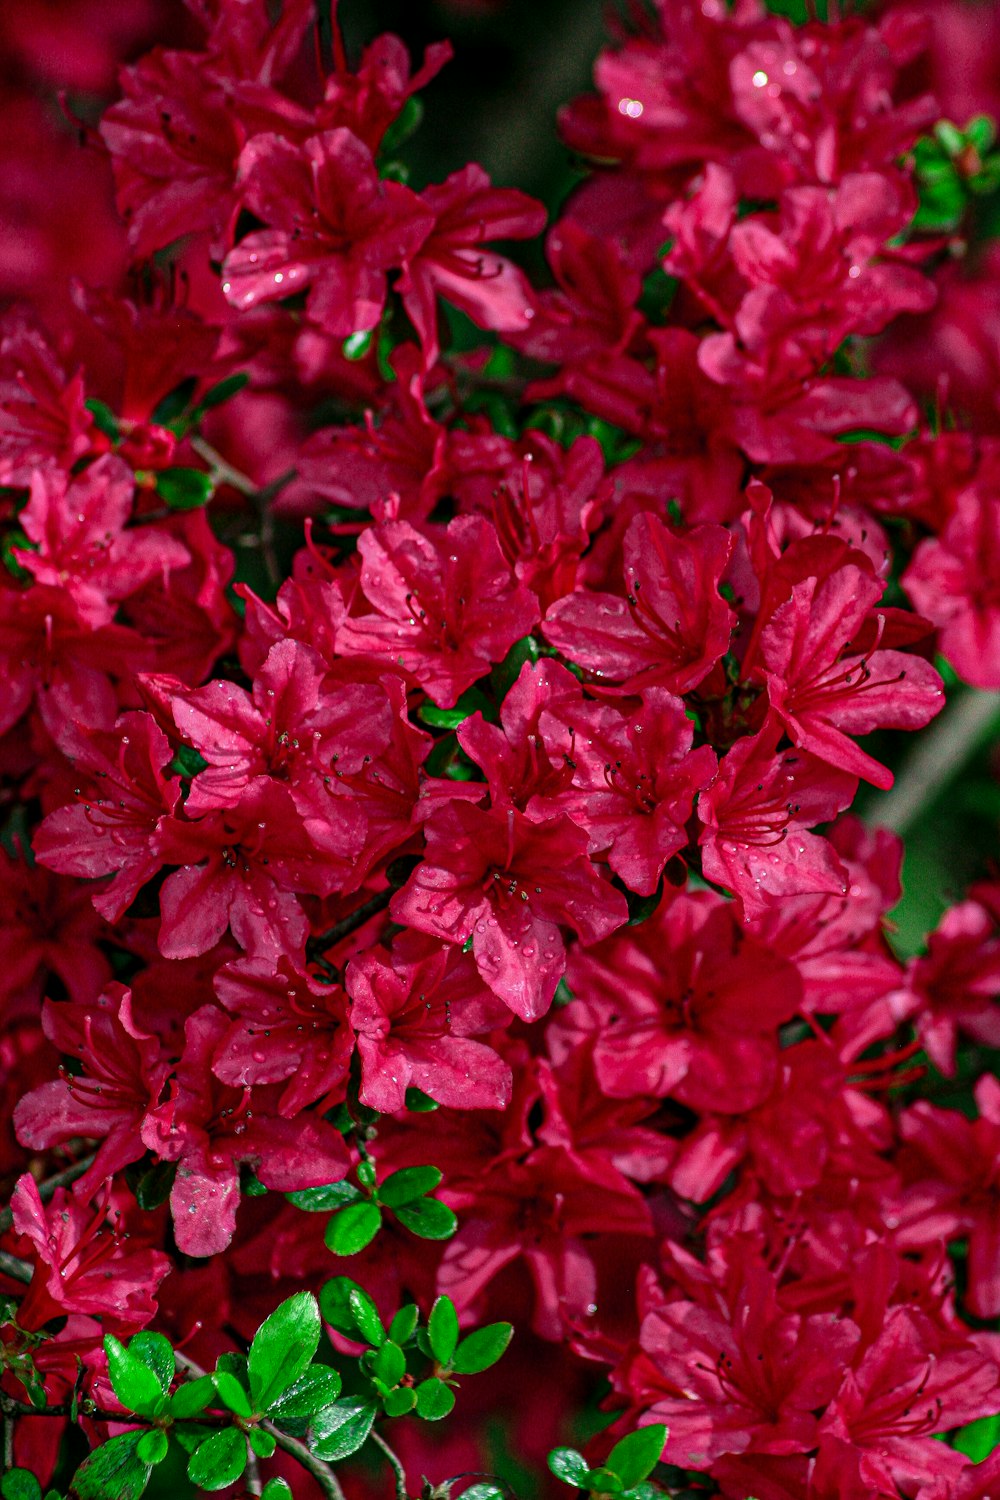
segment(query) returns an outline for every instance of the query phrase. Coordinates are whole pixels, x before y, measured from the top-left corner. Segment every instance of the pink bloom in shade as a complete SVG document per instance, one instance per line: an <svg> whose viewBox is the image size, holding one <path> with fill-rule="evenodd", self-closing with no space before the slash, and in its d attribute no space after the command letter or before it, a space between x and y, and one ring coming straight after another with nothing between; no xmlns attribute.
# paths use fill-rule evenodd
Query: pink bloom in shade
<svg viewBox="0 0 1000 1500"><path fill-rule="evenodd" d="M922 1100L903 1113L900 1129L910 1149L905 1160L910 1185L904 1192L900 1209L891 1216L900 1244L908 1246L933 1244L941 1237L951 1240L968 1235L968 1284L965 1299L971 1312L982 1319L1000 1316L1000 1083L991 1076L982 1076L974 1089L980 1117L973 1122L957 1111L941 1109Z"/></svg>
<svg viewBox="0 0 1000 1500"><path fill-rule="evenodd" d="M653 515L644 512L632 520L624 541L626 597L602 593L578 592L552 606L542 626L547 639L568 657L598 678L621 682L627 689L656 685L680 694L701 683L728 648L735 616L717 590L733 547L732 537L721 526L701 526L678 536Z"/></svg>
<svg viewBox="0 0 1000 1500"><path fill-rule="evenodd" d="M515 189L495 189L482 167L470 164L420 193L422 205L434 215L433 228L406 266L398 286L407 313L419 336L428 368L438 358L437 296L462 310L478 326L504 334L522 334L534 316L534 297L528 278L509 259L485 248L486 240L531 238L540 233L546 223L544 206Z"/></svg>
<svg viewBox="0 0 1000 1500"><path fill-rule="evenodd" d="M658 1111L658 1101L642 1097L625 1100L608 1098L597 1084L593 1055L594 1038L582 1037L579 1045L571 1046L551 1062L540 1060L536 1066L546 1115L536 1134L541 1143L578 1151L593 1160L603 1160L628 1180L641 1183L661 1181L671 1165L676 1144L651 1123L645 1123Z"/></svg>
<svg viewBox="0 0 1000 1500"><path fill-rule="evenodd" d="M316 1101L338 1102L343 1098L354 1040L347 1018L347 1000L341 985L321 982L288 957L277 959L244 958L223 966L215 976L215 992L234 1020L219 1045L212 1068L222 1082L237 1087L287 1082L278 1102L278 1114L291 1119Z"/></svg>
<svg viewBox="0 0 1000 1500"><path fill-rule="evenodd" d="M0 971L4 1006L14 1010L18 996L30 998L34 1015L48 975L55 974L63 984L71 1000L82 1004L93 1000L111 976L111 967L97 943L105 934L101 920L95 915L87 888L2 853L0 857Z"/></svg>
<svg viewBox="0 0 1000 1500"><path fill-rule="evenodd" d="M804 1316L781 1309L775 1276L762 1266L750 1265L729 1306L720 1294L718 1309L686 1301L672 1302L650 1312L640 1326L639 1343L676 1394L656 1399L643 1414L645 1422L664 1422L669 1429L664 1458L685 1468L705 1469L724 1454L804 1454L817 1447L818 1427L816 1412L836 1394L860 1338L856 1324L831 1312Z"/></svg>
<svg viewBox="0 0 1000 1500"><path fill-rule="evenodd" d="M600 940L625 922L628 910L624 897L602 878L587 856L588 836L564 815L539 825L513 808L489 810L455 801L435 811L426 824L426 855L407 883L394 897L390 909L393 919L455 944L470 940L478 969L488 987L523 1020L534 1020L548 1009L566 963L566 948L560 925L570 927L586 945Z"/></svg>
<svg viewBox="0 0 1000 1500"><path fill-rule="evenodd" d="M489 1030L510 1019L505 1007L486 989L471 957L413 933L409 942L397 941L391 952L376 947L356 956L347 968L346 984L351 1000L350 1023L356 1033L361 1067L360 1099L368 1107L390 1114L403 1108L407 1087L417 1087L440 1104L459 1109L502 1109L511 1101L511 1069L489 1046L471 1039L470 1033Z"/></svg>
<svg viewBox="0 0 1000 1500"><path fill-rule="evenodd" d="M44 464L54 460L60 468L69 469L90 450L94 435L92 414L86 407L82 372L67 378L45 333L23 309L6 310L0 318L0 482L6 485L25 485Z"/></svg>
<svg viewBox="0 0 1000 1500"><path fill-rule="evenodd" d="M532 816L538 807L564 811L589 831L592 851L607 850L608 865L634 893L652 895L669 859L687 844L686 823L690 817L695 796L711 782L718 762L709 746L691 750L694 729L681 700L659 687L647 687L641 694L641 707L626 715L613 706L590 702L544 709L538 721L545 749L554 761L564 757L573 769L572 788L529 806Z"/></svg>
<svg viewBox="0 0 1000 1500"><path fill-rule="evenodd" d="M526 663L500 705L500 725L488 723L478 711L460 725L456 735L463 750L485 773L493 808L513 806L523 811L532 804L531 816L538 821L567 811L563 798L573 773L562 751L569 748L570 734L564 731L565 747L556 740L563 722L572 724L585 707L582 689L575 675L553 660L543 660L536 664ZM555 741L555 749L542 738L540 720L548 712L558 720L549 741Z"/></svg>
<svg viewBox="0 0 1000 1500"><path fill-rule="evenodd" d="M154 843L161 863L182 866L167 878L160 891L161 922L159 944L164 958L187 958L208 951L228 930L251 956L274 957L300 948L308 933L308 922L295 893L328 894L348 879L352 856L359 850L364 834L356 816L309 826L324 837L322 847L311 837L287 790L277 783L263 779L249 788L236 807L213 812L191 823L175 817L161 819Z"/></svg>
<svg viewBox="0 0 1000 1500"><path fill-rule="evenodd" d="M338 690L323 690L324 665L311 649L291 639L275 644L255 678L251 695L234 683L216 680L191 692L162 684L176 726L185 739L209 764L193 778L184 809L190 817L222 807L235 807L250 783L266 776L286 783L302 817L324 815L323 777L334 755L341 772L357 772L365 759L383 752L391 736L391 710L384 691L378 684L346 685ZM350 822L350 808L340 809L345 827ZM356 816L359 833L364 833L360 811Z"/></svg>
<svg viewBox="0 0 1000 1500"><path fill-rule="evenodd" d="M155 1249L135 1246L115 1223L109 1223L110 1188L98 1206L59 1188L48 1206L43 1206L34 1179L26 1173L19 1178L11 1198L14 1230L29 1239L36 1272L18 1312L18 1322L25 1328L40 1328L51 1318L76 1312L102 1318L108 1331L124 1335L145 1327L156 1316L156 1291L171 1268L170 1257Z"/></svg>
<svg viewBox="0 0 1000 1500"><path fill-rule="evenodd" d="M528 588L515 582L500 550L495 529L483 518L466 516L452 520L443 534L429 535L405 522L393 522L363 531L358 544L362 559L360 587L375 613L351 615L337 628L337 650L348 655L371 655L412 672L432 701L442 707L452 707L462 692L505 656L511 645L529 632L538 619L538 602Z"/></svg>
<svg viewBox="0 0 1000 1500"><path fill-rule="evenodd" d="M801 985L793 965L745 936L728 905L713 895L706 893L668 900L635 934L614 937L589 954L575 956L570 984L615 995L614 1008L595 1043L595 1072L601 1089L611 1097L670 1096L693 1109L738 1114L762 1101L774 1078L777 1056L774 1030L795 1015L801 1003Z"/></svg>
<svg viewBox="0 0 1000 1500"><path fill-rule="evenodd" d="M943 707L944 695L940 677L925 659L895 650L878 649L877 644L861 652L854 644L883 593L881 580L848 563L822 579L806 578L792 587L791 596L773 612L760 637L760 660L752 673L766 685L770 706L795 746L840 769L886 789L893 784L893 775L848 737L866 734L877 728L919 728L928 722Z"/></svg>
<svg viewBox="0 0 1000 1500"><path fill-rule="evenodd" d="M996 1412L1000 1400L997 1362L967 1338L946 1331L916 1310L900 1307L889 1309L880 1333L845 1377L842 1387L822 1418L822 1431L861 1450L860 1474L877 1496L913 1493L945 1474L955 1475L967 1466L963 1455L934 1440L934 1436Z"/></svg>
<svg viewBox="0 0 1000 1500"><path fill-rule="evenodd" d="M347 127L375 154L387 130L400 114L410 97L425 87L453 56L452 46L447 40L426 47L422 67L411 76L408 51L399 37L392 34L377 35L364 50L359 66L353 71L348 68L336 29L334 39L334 69L327 78L323 100L316 110L316 116L324 128Z"/></svg>
<svg viewBox="0 0 1000 1500"><path fill-rule="evenodd" d="M786 897L814 892L847 895L848 874L829 841L808 831L810 825L827 822L852 802L858 779L796 749L777 750L784 731L779 720L771 717L757 736L740 738L720 763L718 778L698 798L703 875L737 895L748 918Z"/></svg>
<svg viewBox="0 0 1000 1500"><path fill-rule="evenodd" d="M244 205L269 227L247 235L225 258L223 291L238 310L308 290L308 317L336 337L375 326L385 303L388 270L402 266L424 241L433 221L415 194L396 182L379 180L369 149L348 130L341 128L312 137L300 147L276 134L255 135L241 153L239 175Z"/></svg>
<svg viewBox="0 0 1000 1500"><path fill-rule="evenodd" d="M973 484L959 495L953 513L939 536L921 541L901 582L916 607L940 628L940 648L959 675L974 686L989 691L1000 686L1000 497Z"/></svg>
<svg viewBox="0 0 1000 1500"><path fill-rule="evenodd" d="M75 1191L89 1197L103 1181L142 1156L145 1148L139 1131L146 1114L158 1103L171 1066L161 1057L161 1040L140 1030L133 1018L130 991L114 984L91 1009L65 1003L46 1002L43 1011L43 1031L59 1052L72 1057L79 1067L78 1074L60 1070L61 1077L25 1094L15 1109L14 1122L19 1141L37 1151L81 1137L102 1141L93 1164L75 1186Z"/></svg>
<svg viewBox="0 0 1000 1500"><path fill-rule="evenodd" d="M280 1117L271 1104L275 1089L254 1091L225 1086L212 1074L212 1062L229 1029L229 1019L214 1006L204 1006L186 1021L184 1054L178 1066L176 1086L169 1100L148 1116L142 1130L146 1146L162 1159L179 1163L170 1199L177 1245L186 1255L207 1256L225 1252L235 1231L237 1207L240 1199L239 1166L249 1163L264 1186L280 1191L294 1191L341 1180L351 1162L341 1134L319 1116L302 1113L293 1120Z"/></svg>
<svg viewBox="0 0 1000 1500"><path fill-rule="evenodd" d="M546 255L556 286L536 294L533 318L523 333L508 338L514 345L534 358L562 365L591 356L625 352L634 337L641 331L644 319L635 306L641 292L641 279L636 271L627 267L613 244L589 232L571 219L564 219L554 225L546 238Z"/></svg>
<svg viewBox="0 0 1000 1500"><path fill-rule="evenodd" d="M927 941L927 955L911 962L906 984L913 998L913 1019L932 1062L948 1077L955 1076L957 1043L960 1033L988 1047L1000 1047L1000 932L998 914L974 898L952 905Z"/></svg>
<svg viewBox="0 0 1000 1500"><path fill-rule="evenodd" d="M109 921L118 921L144 884L160 869L163 861L154 850L152 842L159 819L173 812L180 794L180 781L162 774L172 757L170 743L149 714L132 712L121 715L113 731L66 730L58 741L79 779L76 804L59 808L45 818L34 836L35 854L40 863L63 874L89 880L112 877L92 898L96 910Z"/></svg>

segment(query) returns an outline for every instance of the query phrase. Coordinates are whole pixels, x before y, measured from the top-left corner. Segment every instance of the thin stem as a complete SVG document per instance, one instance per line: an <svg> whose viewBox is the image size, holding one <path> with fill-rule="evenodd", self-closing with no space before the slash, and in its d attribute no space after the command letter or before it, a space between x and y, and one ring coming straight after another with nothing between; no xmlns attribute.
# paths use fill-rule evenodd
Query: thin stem
<svg viewBox="0 0 1000 1500"><path fill-rule="evenodd" d="M96 1153L92 1153L58 1173L37 1185L40 1200L44 1203L49 1202L59 1188L70 1184L85 1173L94 1162ZM0 1212L0 1233L6 1232L13 1225L13 1210L9 1207Z"/></svg>
<svg viewBox="0 0 1000 1500"><path fill-rule="evenodd" d="M370 1434L371 1439L383 1453L394 1471L396 1482L396 1489L398 1500L408 1500L408 1488L405 1470L400 1460L394 1451L379 1433L373 1429Z"/></svg>
<svg viewBox="0 0 1000 1500"><path fill-rule="evenodd" d="M4 1251L0 1251L0 1272L11 1278L27 1285L31 1282L34 1268L30 1263Z"/></svg>
<svg viewBox="0 0 1000 1500"><path fill-rule="evenodd" d="M14 1465L14 1452L13 1448L14 1432L14 1414L4 1406L2 1414L3 1434L3 1472L10 1470Z"/></svg>
<svg viewBox="0 0 1000 1500"><path fill-rule="evenodd" d="M946 707L933 724L920 738L904 762L894 787L886 794L868 793L863 808L865 816L872 822L901 834L909 830L928 806L959 774L966 763L995 731L1000 713L1000 694L963 689L953 694Z"/></svg>
<svg viewBox="0 0 1000 1500"><path fill-rule="evenodd" d="M262 1482L257 1455L250 1445L248 1436L247 1441L247 1457L245 1486L248 1494L254 1496L260 1496L262 1489Z"/></svg>
<svg viewBox="0 0 1000 1500"><path fill-rule="evenodd" d="M295 474L295 469L290 470L263 488L259 488L249 476L234 467L205 439L197 435L190 438L191 447L210 466L213 483L225 482L251 500L258 514L260 548L271 583L277 586L281 581L282 574L274 548L274 524L270 502Z"/></svg>
<svg viewBox="0 0 1000 1500"><path fill-rule="evenodd" d="M323 933L320 940L328 947L333 946L362 926L372 916L387 907L394 893L393 888L387 888L357 908L348 916Z"/></svg>

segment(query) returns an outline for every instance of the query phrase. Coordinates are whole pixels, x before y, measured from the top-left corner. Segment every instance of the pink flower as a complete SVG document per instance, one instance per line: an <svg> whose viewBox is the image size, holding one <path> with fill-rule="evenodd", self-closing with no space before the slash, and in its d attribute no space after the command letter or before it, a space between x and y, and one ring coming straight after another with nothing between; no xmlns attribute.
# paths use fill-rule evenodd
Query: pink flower
<svg viewBox="0 0 1000 1500"><path fill-rule="evenodd" d="M962 678L981 689L1000 688L1000 591L997 581L1000 564L1000 498L975 484L960 492L952 515L939 536L921 541L903 577L903 586L916 607L940 628L940 648Z"/></svg>

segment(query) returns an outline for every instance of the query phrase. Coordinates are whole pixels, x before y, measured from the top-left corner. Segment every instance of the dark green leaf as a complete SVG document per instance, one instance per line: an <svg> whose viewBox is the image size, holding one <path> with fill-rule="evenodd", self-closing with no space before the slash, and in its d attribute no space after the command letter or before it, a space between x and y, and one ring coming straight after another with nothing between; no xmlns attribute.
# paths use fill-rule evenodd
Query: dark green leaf
<svg viewBox="0 0 1000 1500"><path fill-rule="evenodd" d="M313 1365L272 1404L269 1413L271 1420L283 1428L290 1422L297 1422L310 1418L322 1408L335 1402L341 1393L342 1383L340 1373L329 1367Z"/></svg>
<svg viewBox="0 0 1000 1500"><path fill-rule="evenodd" d="M361 1447L370 1433L377 1411L375 1404L357 1397L330 1405L319 1413L310 1428L310 1446L315 1455L326 1462L335 1462L347 1457Z"/></svg>
<svg viewBox="0 0 1000 1500"><path fill-rule="evenodd" d="M95 398L88 398L84 404L93 417L95 426L113 441L117 442L120 435L118 420L113 411L103 402Z"/></svg>
<svg viewBox="0 0 1000 1500"><path fill-rule="evenodd" d="M583 1488L584 1476L589 1473L587 1462L582 1453L577 1453L576 1448L553 1448L548 1459L549 1467L557 1479L561 1479L564 1484L573 1484L578 1490Z"/></svg>
<svg viewBox="0 0 1000 1500"><path fill-rule="evenodd" d="M168 1440L165 1432L157 1427L147 1431L143 1434L137 1446L137 1457L144 1463L155 1465L159 1463L165 1458L168 1451Z"/></svg>
<svg viewBox="0 0 1000 1500"><path fill-rule="evenodd" d="M405 141L409 139L419 126L423 118L424 108L422 99L412 94L399 113L389 126L384 134L379 148L380 154L393 155Z"/></svg>
<svg viewBox="0 0 1000 1500"><path fill-rule="evenodd" d="M425 723L432 727L450 729L456 728L477 711L482 713L487 719L494 719L496 714L495 707L485 695L478 688L471 688L461 695L452 708L441 708L429 701L422 704L418 710L418 717Z"/></svg>
<svg viewBox="0 0 1000 1500"><path fill-rule="evenodd" d="M438 1103L420 1090L412 1086L407 1088L405 1095L405 1105L408 1111L421 1113L432 1112L440 1107Z"/></svg>
<svg viewBox="0 0 1000 1500"><path fill-rule="evenodd" d="M138 1205L145 1211L155 1210L168 1200L176 1175L177 1163L173 1161L164 1161L144 1172L136 1184L134 1191ZM175 759L182 757L189 748L182 746L178 751ZM182 774L194 774L185 770ZM208 763L202 760L202 767ZM189 750L189 754L198 754Z"/></svg>
<svg viewBox="0 0 1000 1500"><path fill-rule="evenodd" d="M389 1337L398 1344L403 1345L414 1335L419 1319L419 1311L415 1304L406 1304L393 1317L389 1330Z"/></svg>
<svg viewBox="0 0 1000 1500"><path fill-rule="evenodd" d="M506 1492L497 1485L486 1482L480 1482L469 1487L463 1491L460 1500L508 1500Z"/></svg>
<svg viewBox="0 0 1000 1500"><path fill-rule="evenodd" d="M197 1414L213 1403L216 1395L215 1386L211 1376L205 1375L178 1387L170 1399L169 1408L172 1415L178 1419L188 1418Z"/></svg>
<svg viewBox="0 0 1000 1500"><path fill-rule="evenodd" d="M111 1439L93 1451L76 1472L71 1484L71 1491L82 1500L138 1500L145 1490L151 1471L151 1466L140 1461L137 1456L138 1445L143 1435L141 1431L132 1431Z"/></svg>
<svg viewBox="0 0 1000 1500"><path fill-rule="evenodd" d="M356 1173L359 1183L369 1191L374 1189L376 1181L376 1171L374 1162L370 1160L361 1160L356 1169Z"/></svg>
<svg viewBox="0 0 1000 1500"><path fill-rule="evenodd" d="M396 1386L406 1372L406 1358L399 1346L388 1339L377 1351L371 1365L372 1373L388 1387Z"/></svg>
<svg viewBox="0 0 1000 1500"><path fill-rule="evenodd" d="M399 1221L414 1234L422 1238L433 1240L441 1240L449 1238L457 1231L458 1223L455 1213L444 1204L435 1198L422 1198L394 1210Z"/></svg>
<svg viewBox="0 0 1000 1500"><path fill-rule="evenodd" d="M156 491L170 509L185 511L204 507L212 496L213 482L209 474L196 469L176 467L162 470L157 474Z"/></svg>
<svg viewBox="0 0 1000 1500"><path fill-rule="evenodd" d="M220 1490L239 1479L245 1470L247 1458L245 1435L233 1426L214 1433L200 1444L189 1460L187 1473L192 1482L208 1490Z"/></svg>
<svg viewBox="0 0 1000 1500"><path fill-rule="evenodd" d="M459 1324L455 1308L451 1299L446 1296L438 1296L432 1308L428 1323L428 1332L431 1349L435 1359L442 1365L448 1365L457 1347L459 1336Z"/></svg>
<svg viewBox="0 0 1000 1500"><path fill-rule="evenodd" d="M502 702L526 663L536 663L539 656L539 643L533 636L529 635L520 639L513 644L502 662L492 668L491 681L497 696Z"/></svg>
<svg viewBox="0 0 1000 1500"><path fill-rule="evenodd" d="M975 1464L982 1462L1000 1446L1000 1414L981 1418L965 1426L957 1433L952 1445L956 1450L965 1455Z"/></svg>
<svg viewBox="0 0 1000 1500"><path fill-rule="evenodd" d="M109 1377L116 1395L121 1403L129 1410L141 1415L151 1416L155 1414L163 1399L163 1392L157 1375L141 1360L131 1353L112 1335L105 1335L104 1346L108 1362Z"/></svg>
<svg viewBox="0 0 1000 1500"><path fill-rule="evenodd" d="M353 333L344 340L341 350L348 361L358 361L364 358L370 351L374 340L374 330L365 330Z"/></svg>
<svg viewBox="0 0 1000 1500"><path fill-rule="evenodd" d="M377 1205L367 1201L352 1204L336 1213L328 1223L325 1235L325 1244L337 1256L349 1256L360 1252L374 1239L381 1225L381 1214Z"/></svg>
<svg viewBox="0 0 1000 1500"><path fill-rule="evenodd" d="M378 1347L385 1341L386 1335L375 1303L368 1293L358 1286L349 1292L349 1304L355 1325L369 1344Z"/></svg>
<svg viewBox="0 0 1000 1500"><path fill-rule="evenodd" d="M384 1180L378 1191L379 1198L382 1203L392 1208L412 1202L433 1191L439 1186L443 1178L442 1172L434 1166L415 1166L402 1169L391 1174Z"/></svg>
<svg viewBox="0 0 1000 1500"><path fill-rule="evenodd" d="M224 379L208 390L198 404L198 413L217 407L237 394L249 383L250 375L246 372L239 372Z"/></svg>
<svg viewBox="0 0 1000 1500"><path fill-rule="evenodd" d="M482 1327L474 1331L461 1340L451 1361L452 1369L459 1374L474 1374L486 1370L499 1360L509 1345L513 1332L512 1325L504 1321Z"/></svg>
<svg viewBox="0 0 1000 1500"><path fill-rule="evenodd" d="M416 1397L416 1408L418 1415L427 1420L440 1420L450 1413L455 1403L454 1393L446 1383L436 1377L431 1377L415 1387Z"/></svg>
<svg viewBox="0 0 1000 1500"><path fill-rule="evenodd" d="M321 1331L320 1310L316 1299L310 1292L299 1292L282 1302L257 1331L250 1348L247 1365L254 1410L265 1411L276 1398L296 1381L310 1363L318 1347Z"/></svg>
<svg viewBox="0 0 1000 1500"><path fill-rule="evenodd" d="M271 1457L275 1451L277 1444L273 1434L260 1428L252 1428L248 1435L250 1446L253 1451L258 1457L266 1459Z"/></svg>
<svg viewBox="0 0 1000 1500"><path fill-rule="evenodd" d="M328 1280L320 1290L319 1299L320 1308L323 1319L339 1332L352 1339L357 1339L357 1328L350 1305L350 1295L353 1290L362 1290L349 1277L337 1276Z"/></svg>
<svg viewBox="0 0 1000 1500"><path fill-rule="evenodd" d="M412 1411L416 1403L416 1396L414 1390L410 1387L399 1387L388 1392L383 1401L384 1409L387 1416L392 1417L402 1416Z"/></svg>
<svg viewBox="0 0 1000 1500"><path fill-rule="evenodd" d="M667 1437L667 1428L662 1424L652 1424L641 1428L625 1437L615 1444L605 1462L605 1466L619 1476L625 1489L630 1489L648 1477L659 1460Z"/></svg>
<svg viewBox="0 0 1000 1500"><path fill-rule="evenodd" d="M588 1471L584 1481L585 1486L592 1491L604 1493L618 1494L622 1492L623 1488L620 1478L605 1467L600 1467L594 1470Z"/></svg>
<svg viewBox="0 0 1000 1500"><path fill-rule="evenodd" d="M159 1382L162 1392L168 1392L175 1372L175 1363L174 1352L169 1340L162 1335L147 1331L142 1331L133 1336L128 1347L129 1353L138 1358L153 1371Z"/></svg>
<svg viewBox="0 0 1000 1500"><path fill-rule="evenodd" d="M218 1370L211 1378L220 1399L215 1405L222 1404L237 1415L244 1417L250 1417L253 1409L249 1398L243 1386L235 1376L223 1370Z"/></svg>
<svg viewBox="0 0 1000 1500"><path fill-rule="evenodd" d="M155 407L151 415L152 423L165 426L176 420L188 407L196 387L196 380L190 376L162 398Z"/></svg>
<svg viewBox="0 0 1000 1500"><path fill-rule="evenodd" d="M299 1209L310 1212L319 1212L339 1209L345 1205L357 1201L362 1195L357 1187L345 1180L333 1184L287 1193L286 1198Z"/></svg>
<svg viewBox="0 0 1000 1500"><path fill-rule="evenodd" d="M10 1470L0 1478L0 1494L4 1500L41 1500L42 1494L41 1487L36 1477L24 1468L15 1468Z"/></svg>

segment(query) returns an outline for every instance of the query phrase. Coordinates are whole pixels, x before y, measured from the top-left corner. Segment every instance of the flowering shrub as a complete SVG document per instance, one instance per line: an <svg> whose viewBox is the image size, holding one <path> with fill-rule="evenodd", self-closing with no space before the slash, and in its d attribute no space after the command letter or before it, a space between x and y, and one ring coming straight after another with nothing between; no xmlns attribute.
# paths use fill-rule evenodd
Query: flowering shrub
<svg viewBox="0 0 1000 1500"><path fill-rule="evenodd" d="M497 1500L561 1481L600 1500L711 1496L741 1500L986 1500L1000 1489L1000 884L985 871L912 955L891 941L901 840L853 810L860 787L888 790L904 737L1000 688L997 254L974 248L996 220L1000 170L987 80L955 124L963 94L948 60L973 12L900 0L850 15L752 0L637 3L596 61L595 90L562 110L561 137L586 167L558 214L471 164L418 187L406 146L449 45L414 61L391 34L350 58L329 2L218 0L4 10L0 31L21 72L0 99L15 233L0 233L0 836L1 1174L3 1500L121 1500L222 1491L274 1500L386 1494ZM80 122L86 153L38 112L41 83L111 95ZM528 276L518 243L543 236L548 272Z"/></svg>

